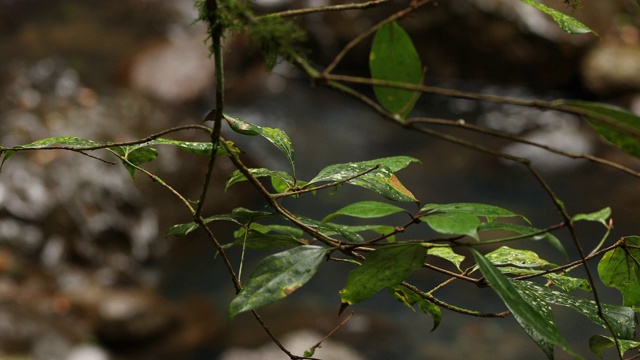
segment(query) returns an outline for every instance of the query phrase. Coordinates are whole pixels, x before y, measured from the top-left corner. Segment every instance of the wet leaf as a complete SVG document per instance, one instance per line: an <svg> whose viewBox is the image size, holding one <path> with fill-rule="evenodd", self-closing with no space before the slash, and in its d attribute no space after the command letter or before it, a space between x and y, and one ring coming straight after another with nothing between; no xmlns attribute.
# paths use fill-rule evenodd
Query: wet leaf
<svg viewBox="0 0 640 360"><path fill-rule="evenodd" d="M421 83L422 77L422 67L420 59L411 39L405 31L394 21L385 25L377 31L374 37L369 57L371 75L373 79L399 82L417 85ZM403 119L410 113L421 93L413 91L396 88L380 86L374 86L374 92L377 99L382 106L390 112L399 116Z"/></svg>
<svg viewBox="0 0 640 360"><path fill-rule="evenodd" d="M290 164L292 169L295 169L294 160L294 151L290 139L286 133L280 129L260 126L252 124L238 118L231 116L225 114L225 118L233 130L241 134L254 136L258 135L266 139L278 148L286 157Z"/></svg>
<svg viewBox="0 0 640 360"><path fill-rule="evenodd" d="M210 156L214 145L210 142L197 142L181 141L162 138L158 138L145 144L150 145L170 145L175 146L183 150L197 155L206 156ZM225 153L219 149L217 151L217 155L221 155Z"/></svg>
<svg viewBox="0 0 640 360"><path fill-rule="evenodd" d="M441 234L450 235L466 235L478 240L477 228L480 226L481 222L477 216L467 213L451 212L453 213L438 213L421 217L420 219L431 227L435 231Z"/></svg>
<svg viewBox="0 0 640 360"><path fill-rule="evenodd" d="M612 337L600 335L593 335L589 340L589 345L592 352L601 358L602 358L602 352L607 349L612 348L616 346L615 341ZM638 341L626 340L618 339L620 346L620 357L622 357L625 352L632 349L640 347L640 342Z"/></svg>
<svg viewBox="0 0 640 360"><path fill-rule="evenodd" d="M403 281L414 271L421 268L424 263L426 257L427 249L420 244L406 243L402 244L393 244L382 247L368 254L366 259L361 266L350 272L345 287L339 291L343 304L352 305L363 301L369 298L382 289L388 287L393 287L399 284Z"/></svg>
<svg viewBox="0 0 640 360"><path fill-rule="evenodd" d="M52 137L38 140L29 144L21 145L10 148L4 148L0 147L0 157L4 157L0 165L0 170L5 162L10 157L17 151L14 149L38 149L45 148L50 146L57 145L75 148L82 147L89 147L100 146L101 144L84 138L68 136L61 137Z"/></svg>
<svg viewBox="0 0 640 360"><path fill-rule="evenodd" d="M551 311L547 303L534 293L530 292L522 292L526 295L523 296L508 278L503 275L487 258L474 249L470 249L481 271L489 283L512 313L521 326L546 354L551 360L553 357L553 346L558 345L566 352L578 358L581 358L571 351L566 340L562 337L554 323Z"/></svg>
<svg viewBox="0 0 640 360"><path fill-rule="evenodd" d="M605 253L598 265L598 271L601 281L607 286L617 288L622 294L624 299L623 304L627 306L640 306L640 249L627 247L623 245ZM623 239L624 243L635 246L640 246L640 237L636 236L631 236Z"/></svg>
<svg viewBox="0 0 640 360"><path fill-rule="evenodd" d="M293 186L294 180L292 176L287 173L283 171L272 170L264 168L255 168L251 169L248 169L251 174L252 175L257 178L264 177L270 177L273 179L278 179L283 182L289 186ZM237 183L242 182L247 180L244 174L239 171L240 170L235 170L229 177L226 182L225 187L225 191L231 186Z"/></svg>
<svg viewBox="0 0 640 360"><path fill-rule="evenodd" d="M305 243L300 240L302 236L302 230L288 227L282 227L279 225L270 225L266 226L257 224L252 224L248 232L243 227L234 234L237 239L235 243L237 245L243 244L250 248L258 250L278 249L284 247L291 247L305 245Z"/></svg>
<svg viewBox="0 0 640 360"><path fill-rule="evenodd" d="M543 12L548 15L557 23L560 28L568 33L573 34L582 34L591 33L599 35L576 19L571 16L562 13L558 11L548 7L542 4L535 0L520 0L523 2Z"/></svg>
<svg viewBox="0 0 640 360"><path fill-rule="evenodd" d="M340 215L362 218L377 218L386 216L405 211L405 210L394 205L375 201L363 201L348 205L333 213L327 216L323 219L323 223Z"/></svg>
<svg viewBox="0 0 640 360"><path fill-rule="evenodd" d="M403 156L400 156L360 162L337 164L331 165L321 170L309 183L326 182L326 181L337 182L346 181L346 183L366 188L375 192L390 200L397 201L417 201L413 194L403 186L397 178L394 173L399 170L418 160L414 158Z"/></svg>
<svg viewBox="0 0 640 360"><path fill-rule="evenodd" d="M487 218L489 222L496 218L515 217L519 217L528 222L530 221L523 216L512 212L503 208L491 205L476 203L451 203L447 204L427 204L421 208L421 212L430 213L438 212L445 213L465 213Z"/></svg>
<svg viewBox="0 0 640 360"><path fill-rule="evenodd" d="M606 323L599 317L597 304L593 301L577 297L528 281L511 281L521 294L527 292L535 294L549 304L553 304L571 308L587 317L593 322L607 329ZM634 339L637 326L637 321L633 309L629 307L601 304L602 306L604 315L612 326L616 336L622 339Z"/></svg>
<svg viewBox="0 0 640 360"><path fill-rule="evenodd" d="M303 245L264 258L257 266L245 284L243 289L230 304L228 317L232 318L242 312L254 310L285 298L302 286L315 275L316 271L330 249L317 246Z"/></svg>
<svg viewBox="0 0 640 360"><path fill-rule="evenodd" d="M516 249L505 246L503 246L485 255L485 256L494 266L501 266L510 265L521 268L551 267L554 265L539 257L537 253L529 250Z"/></svg>
<svg viewBox="0 0 640 360"><path fill-rule="evenodd" d="M637 134L640 132L640 117L637 115L625 109L607 104L592 102L573 100L556 100L554 104L567 105L582 110L586 110L598 116L605 116L611 123L609 124L587 118L589 125L593 127L598 133L602 137L615 146L633 156L640 158L640 141Z"/></svg>

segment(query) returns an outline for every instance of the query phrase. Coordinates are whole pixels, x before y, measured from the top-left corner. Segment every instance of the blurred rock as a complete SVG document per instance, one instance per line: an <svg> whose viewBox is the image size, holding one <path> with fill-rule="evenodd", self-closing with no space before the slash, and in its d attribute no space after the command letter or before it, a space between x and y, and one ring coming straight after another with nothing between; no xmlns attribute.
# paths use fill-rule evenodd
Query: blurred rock
<svg viewBox="0 0 640 360"><path fill-rule="evenodd" d="M203 33L193 37L181 37L177 39L157 42L136 54L129 63L127 76L128 84L134 90L141 91L171 103L182 103L195 100L202 96L209 88L214 80L215 70L214 62L209 56L209 51L204 41Z"/></svg>

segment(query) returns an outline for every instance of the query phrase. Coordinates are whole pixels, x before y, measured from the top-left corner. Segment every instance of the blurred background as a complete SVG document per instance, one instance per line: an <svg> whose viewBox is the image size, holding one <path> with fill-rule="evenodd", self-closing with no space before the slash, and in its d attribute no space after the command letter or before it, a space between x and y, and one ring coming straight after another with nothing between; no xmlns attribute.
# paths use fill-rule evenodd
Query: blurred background
<svg viewBox="0 0 640 360"><path fill-rule="evenodd" d="M5 163L0 174L0 359L212 359L235 360L284 358L252 317L244 314L229 322L225 311L234 294L230 280L212 244L199 233L177 239L163 236L172 224L190 221L189 213L168 192L139 173L133 182L125 169L66 151L18 153ZM9 147L52 136L78 136L102 142L139 139L173 126L199 122L213 106L214 63L208 56L204 25L192 23L197 15L190 0L0 0L0 146ZM606 102L640 111L640 10L633 0L586 1L573 15L601 35L569 36L541 13L516 0L455 0L434 2L402 21L427 68L426 84L521 98L574 98ZM540 229L562 221L551 201L525 169L474 151L393 127L356 101L341 94L311 85L293 66L280 62L272 73L266 72L258 47L241 36L226 41L227 112L253 123L285 129L293 141L299 178L309 179L328 164L410 154L423 162L398 173L401 180L423 203L480 202L502 206L526 216ZM427 315L415 314L383 292L354 307L355 316L315 353L323 359L544 359L544 355L512 319L475 319L444 310L441 327L431 333L432 321ZM572 213L595 211L610 205L616 226L610 239L637 234L638 179L611 169L459 130L442 128L447 132L503 151L532 158ZM448 98L424 94L413 112L417 115L464 120L574 152L594 154L640 171L640 163L599 140L579 119L559 113ZM348 265L334 264L322 266L316 278L289 298L260 311L272 330L297 354L316 343L344 319L337 314ZM307 15L298 21L309 33L310 59L323 68L349 40L407 2L399 2L364 11ZM161 146L159 158L147 167L189 198L197 198L207 161ZM232 166L220 160L206 213L225 212L239 206L261 210L265 204L242 183L225 192L220 189ZM455 305L488 312L504 310L493 291L455 283L436 297ZM286 203L297 212L321 218L345 204L346 199L379 199L366 192L342 187L336 194ZM569 310L555 309L558 326L576 351L590 359L587 337L604 331ZM268 143L225 131L223 135L240 145L251 165L286 169L286 162ZM352 50L335 73L368 76L368 41ZM330 1L255 0L259 12L325 5ZM601 240L603 227L583 223L577 228L587 252ZM535 249L552 261L563 262L562 256L545 244L528 241L511 246ZM411 279L427 289L446 279L427 270ZM215 232L222 243L232 242L232 226L216 223ZM245 276L265 254L258 252L245 258ZM180 133L173 138L207 142L200 133ZM621 303L619 295L601 286L605 301ZM558 232L573 260L576 255L566 233ZM572 11L560 0L544 2L564 12ZM229 251L236 266L240 260L239 250ZM418 231L405 236L426 236Z"/></svg>

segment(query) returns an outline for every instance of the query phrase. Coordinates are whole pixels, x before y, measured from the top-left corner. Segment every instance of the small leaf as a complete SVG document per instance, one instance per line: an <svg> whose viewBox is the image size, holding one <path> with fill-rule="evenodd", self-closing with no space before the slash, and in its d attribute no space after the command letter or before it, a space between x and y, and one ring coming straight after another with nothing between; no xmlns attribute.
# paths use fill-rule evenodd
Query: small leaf
<svg viewBox="0 0 640 360"><path fill-rule="evenodd" d="M624 247L627 244L635 246L640 246L640 237L636 236L631 236L623 239L624 243L621 247L618 247L605 253L598 265L598 271L601 281L607 286L616 288L623 294L623 304L627 306L640 306L640 249L636 248Z"/></svg>
<svg viewBox="0 0 640 360"><path fill-rule="evenodd" d="M572 222L579 221L588 221L599 222L603 224L604 226L608 228L607 219L609 219L611 215L611 209L608 207L605 208L593 213L583 214L577 214L572 217Z"/></svg>
<svg viewBox="0 0 640 360"><path fill-rule="evenodd" d="M593 127L598 133L601 136L615 146L629 154L630 154L640 159L640 142L638 138L640 131L640 116L637 115L625 109L611 105L593 102L573 100L556 100L553 104L565 105L590 112L597 116L604 117L610 121L607 123L593 119L587 118L589 125Z"/></svg>
<svg viewBox="0 0 640 360"><path fill-rule="evenodd" d="M377 31L374 37L369 57L371 75L373 79L399 82L417 85L422 82L422 67L420 59L411 39L408 34L394 21L385 25ZM374 93L380 104L391 113L397 114L404 120L413 108L421 93L413 91L390 87L374 86Z"/></svg>
<svg viewBox="0 0 640 360"><path fill-rule="evenodd" d="M352 305L363 301L369 298L382 289L388 287L393 287L399 284L403 281L414 271L421 268L423 266L427 251L421 244L405 243L403 244L393 244L382 247L368 254L366 259L361 266L350 272L345 287L339 291L343 304Z"/></svg>
<svg viewBox="0 0 640 360"><path fill-rule="evenodd" d="M592 33L596 35L599 35L576 19L570 16L548 7L542 4L535 0L520 0L523 2L545 13L553 18L560 28L568 33L573 34L579 34Z"/></svg>
<svg viewBox="0 0 640 360"><path fill-rule="evenodd" d="M276 178L283 182L289 186L293 186L294 180L292 176L287 173L283 171L272 170L264 168L254 168L252 169L248 169L252 176L257 178L264 177L271 177L272 179ZM239 170L235 170L229 177L226 182L225 187L225 191L231 186L237 183L248 180Z"/></svg>
<svg viewBox="0 0 640 360"><path fill-rule="evenodd" d="M480 226L481 222L477 216L467 213L460 213L454 212L452 213L438 213L431 215L421 217L420 219L426 223L435 231L441 234L452 235L466 235L478 240L477 228Z"/></svg>
<svg viewBox="0 0 640 360"><path fill-rule="evenodd" d="M189 222L191 223L177 224L172 226L167 232L165 236L169 236L182 237L187 235L200 227L196 222ZM207 224L213 221L230 221L240 225L242 224L235 218L229 214L221 214L213 216L204 219L204 223Z"/></svg>
<svg viewBox="0 0 640 360"><path fill-rule="evenodd" d="M452 262L462 273L462 269L460 267L461 263L465 260L465 257L454 252L452 248L448 246L436 246L428 248L428 255L439 257L448 261Z"/></svg>
<svg viewBox="0 0 640 360"><path fill-rule="evenodd" d="M496 218L513 217L519 217L529 222L524 216L516 214L510 211L500 207L491 205L476 203L451 203L449 204L427 204L421 208L421 212L431 213L435 212L450 213L466 213L487 218L488 222Z"/></svg>
<svg viewBox="0 0 640 360"><path fill-rule="evenodd" d="M492 287L504 302L521 326L546 354L551 360L553 357L553 345L560 345L566 352L578 358L580 357L571 351L566 340L562 336L555 325L549 308L545 301L542 301L535 293L527 292L524 298L509 279L502 274L489 260L474 249L470 249L480 269L487 280Z"/></svg>
<svg viewBox="0 0 640 360"><path fill-rule="evenodd" d="M608 348L612 348L616 346L615 341L612 337L600 335L594 335L589 339L589 343L590 349L593 353L602 358L602 352ZM637 341L618 339L620 347L620 357L622 357L625 352L632 349L640 347L640 342Z"/></svg>
<svg viewBox="0 0 640 360"><path fill-rule="evenodd" d="M225 118L233 130L244 135L259 135L266 139L278 148L286 157L290 164L292 169L295 169L294 160L294 151L290 139L286 133L280 129L260 126L252 124L238 118L224 114Z"/></svg>
<svg viewBox="0 0 640 360"><path fill-rule="evenodd" d="M363 201L348 205L324 218L323 222L327 221L341 215L363 218L375 218L382 217L405 211L405 210L394 205L375 201Z"/></svg>
<svg viewBox="0 0 640 360"><path fill-rule="evenodd" d="M158 138L145 144L150 145L172 145L177 147L185 151L198 155L206 156L210 156L214 145L210 142L197 142L181 141L162 138ZM222 155L224 152L219 149L218 148L217 155Z"/></svg>
<svg viewBox="0 0 640 360"><path fill-rule="evenodd" d="M442 315L440 307L430 301L425 299L417 294L402 286L387 287L391 295L415 312L413 306L418 302L418 306L422 312L431 316L433 320L433 326L431 331L434 332L441 322Z"/></svg>
<svg viewBox="0 0 640 360"><path fill-rule="evenodd" d="M140 165L151 161L157 158L158 154L157 150L145 144L139 145L117 146L108 148L112 151L120 155L123 165L130 174L131 178L134 179L135 175L136 167Z"/></svg>
<svg viewBox="0 0 640 360"><path fill-rule="evenodd" d="M236 232L235 236L237 239L235 245L244 244L249 248L259 250L263 250L276 249L284 247L291 247L305 245L300 239L301 234L297 236L290 234L281 234L268 233L271 229L268 227L261 227L257 230L255 224L252 224L251 228L245 236L245 229Z"/></svg>
<svg viewBox="0 0 640 360"><path fill-rule="evenodd" d="M317 246L303 245L264 258L258 265L245 284L243 289L230 304L228 317L232 318L242 312L258 309L286 297L303 285L314 276L319 266L323 261L327 253L330 249Z"/></svg>

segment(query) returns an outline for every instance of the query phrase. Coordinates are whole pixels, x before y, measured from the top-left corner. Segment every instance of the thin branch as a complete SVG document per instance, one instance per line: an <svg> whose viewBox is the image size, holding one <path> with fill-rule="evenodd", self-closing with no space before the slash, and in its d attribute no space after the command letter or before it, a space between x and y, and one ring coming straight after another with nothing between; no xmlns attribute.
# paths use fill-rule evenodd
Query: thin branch
<svg viewBox="0 0 640 360"><path fill-rule="evenodd" d="M310 348L308 349L314 353L316 349L322 346L322 343L328 339L334 334L342 327L353 317L354 313L355 312L351 312L346 318L326 335L317 343Z"/></svg>
<svg viewBox="0 0 640 360"><path fill-rule="evenodd" d="M365 31L361 33L344 47L336 56L332 62L327 66L323 73L323 77L328 77L329 75L352 48L379 29L388 23L398 20L414 11L432 1L430 0L424 0L420 1L412 1L412 4L408 7L392 15Z"/></svg>
<svg viewBox="0 0 640 360"><path fill-rule="evenodd" d="M292 17L310 14L312 13L337 11L352 10L356 9L361 10L380 5L392 1L390 0L372 0L367 2L361 3L344 4L334 5L330 5L308 8L289 10L267 14L256 18L277 17Z"/></svg>
<svg viewBox="0 0 640 360"><path fill-rule="evenodd" d="M521 143L546 150L547 151L575 159L583 159L619 170L635 177L640 177L640 173L629 168L614 162L587 154L575 153L563 150L550 146L530 141L518 136L516 136L503 132L468 123L463 120L453 120L422 117L410 118L405 121L408 124L430 124L450 126L456 127L512 141Z"/></svg>

